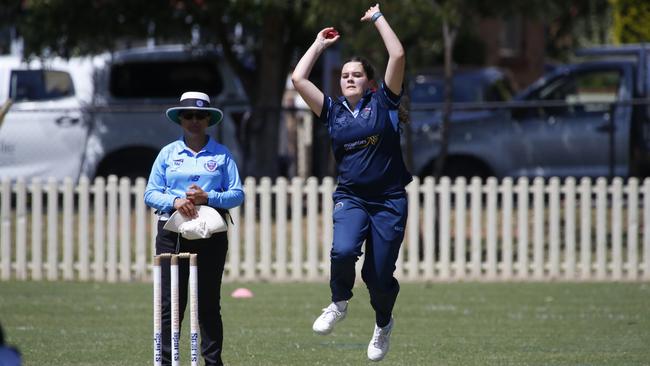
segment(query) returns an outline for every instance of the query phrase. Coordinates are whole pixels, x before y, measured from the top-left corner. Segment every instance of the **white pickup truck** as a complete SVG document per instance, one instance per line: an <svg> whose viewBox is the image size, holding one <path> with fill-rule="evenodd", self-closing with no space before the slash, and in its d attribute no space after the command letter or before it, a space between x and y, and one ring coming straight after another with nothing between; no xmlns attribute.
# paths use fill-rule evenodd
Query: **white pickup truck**
<svg viewBox="0 0 650 366"><path fill-rule="evenodd" d="M215 50L174 45L126 50L92 57L24 62L17 57L7 56L0 57L0 106L11 99L12 103L0 126L0 178L71 177L76 180L82 175L91 178L113 174L130 177L148 176L152 163L161 147L178 138L182 132L180 127L166 120L164 113L166 108L176 104L181 93L188 90L204 91L210 95L214 104L224 111L224 121L208 132L232 151L237 159L242 153L236 138L236 124L246 117L250 107L240 82Z"/></svg>

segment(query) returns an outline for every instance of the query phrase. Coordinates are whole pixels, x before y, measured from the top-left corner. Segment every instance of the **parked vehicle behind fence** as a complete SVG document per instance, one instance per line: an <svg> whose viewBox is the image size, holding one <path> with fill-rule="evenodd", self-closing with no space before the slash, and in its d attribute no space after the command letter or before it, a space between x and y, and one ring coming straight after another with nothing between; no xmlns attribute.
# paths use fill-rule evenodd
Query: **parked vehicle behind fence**
<svg viewBox="0 0 650 366"><path fill-rule="evenodd" d="M178 95L187 90L200 90L209 94L214 104L224 111L224 122L207 130L231 150L237 159L241 153L236 137L235 124L241 121L250 108L242 86L216 50L172 45L125 50L93 57L25 63L14 57L0 57L0 104L9 98L15 101L0 127L0 176L13 178L38 176L55 178L87 176L91 178L113 174L130 177L148 176L152 163L161 147L179 137L183 131L176 124L165 123L164 109L177 103Z"/></svg>
<svg viewBox="0 0 650 366"><path fill-rule="evenodd" d="M45 63L41 61L23 62L19 57L3 56L0 60L0 105L11 99L13 103L2 121L0 128L0 177L65 176L78 177L89 129L89 123L84 107L91 102L90 92L92 71L87 63L68 62L60 59L52 59ZM75 70L74 77L71 70Z"/></svg>
<svg viewBox="0 0 650 366"><path fill-rule="evenodd" d="M580 55L593 57L581 63L559 66L516 96L511 106L503 109L503 105L481 107L470 112L454 111L449 131L448 152L444 174L449 176L548 177L647 176L649 167L650 129L650 116L647 101L650 85L648 51L644 46L631 45L623 47L604 47L581 51ZM413 127L413 140L414 173L421 175L432 175L433 164L440 151L439 121Z"/></svg>
<svg viewBox="0 0 650 366"><path fill-rule="evenodd" d="M411 138L412 154L407 154L412 171L418 175L428 175L433 173L434 163L431 153L436 152L439 146L433 146L431 139L435 136L439 140L439 130L443 116L441 107L445 100L445 84L444 75L440 72L421 71L414 74L410 79L408 85L408 94L410 102L409 119L409 128L411 132ZM453 103L467 103L502 102L510 100L515 92L512 81L502 69L491 67L476 69L462 69L454 72L452 80L452 94L451 99ZM459 110L454 112L453 117L454 121L479 119L484 117L487 110L477 109L473 110ZM446 174L452 173L447 169Z"/></svg>

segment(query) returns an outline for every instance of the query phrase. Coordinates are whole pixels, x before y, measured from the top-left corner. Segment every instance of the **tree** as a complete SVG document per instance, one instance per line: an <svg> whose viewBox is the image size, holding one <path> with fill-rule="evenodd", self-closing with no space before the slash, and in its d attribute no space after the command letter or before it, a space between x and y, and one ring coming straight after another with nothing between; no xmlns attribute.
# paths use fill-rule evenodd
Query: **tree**
<svg viewBox="0 0 650 366"><path fill-rule="evenodd" d="M241 79L253 106L252 116L240 129L245 158L242 164L246 175L275 177L278 171L278 130L282 97L286 79L293 62L309 46L317 31L330 24L340 29L343 37L344 54L362 53L379 64L385 64L385 50L374 29L360 24L359 19L368 6L367 1L349 0L345 7L333 6L329 3L303 0L236 0L213 2L202 0L129 1L125 0L30 0L17 2L20 15L16 24L25 42L25 58L55 55L67 57L113 50L148 38L160 43L169 42L190 42L192 31L200 30L201 42L210 42L221 45L226 59ZM405 41L409 54L435 54L430 48L419 52L423 34L431 34L431 26L436 20L424 0L408 0L381 7L391 16L391 22Z"/></svg>
<svg viewBox="0 0 650 366"><path fill-rule="evenodd" d="M635 0L610 0L613 10L613 20L614 18L612 33L613 38L616 43L640 43L650 41L650 28L647 26L650 21L650 5L647 1Z"/></svg>
<svg viewBox="0 0 650 366"><path fill-rule="evenodd" d="M448 151L448 141L450 121L452 110L452 105L453 85L452 81L453 75L452 65L453 55L453 49L461 20L461 9L468 9L464 6L456 6L451 1L443 2L441 5L434 0L433 7L442 14L442 29L444 44L444 104L442 118L442 124L440 129L441 139L441 149L436 161L434 171L434 175L437 179L443 172Z"/></svg>
<svg viewBox="0 0 650 366"><path fill-rule="evenodd" d="M333 6L331 2L300 0L150 0L146 1L104 0L10 0L11 4L0 11L0 17L8 25L15 25L24 40L25 58L55 55L67 57L102 52L153 39L158 43L191 42L193 32L199 31L202 43L220 44L225 57L242 81L253 107L252 118L240 127L246 158L242 164L245 175L276 177L278 173L278 134L282 97L287 76L293 63L311 43L317 31L326 26L335 26L342 35L340 45L343 58L357 53L366 56L378 66L379 76L388 56L374 28L358 22L370 3L360 0L348 0L344 6ZM433 67L443 52L443 28L449 31L448 35L469 27L476 17L508 14L517 11L525 11L529 14L545 9L566 8L561 0L540 0L521 2L513 0L476 1L458 0L437 0L444 11L434 10L430 0L404 0L397 2L387 2L381 6L407 51L407 70Z"/></svg>
<svg viewBox="0 0 650 366"><path fill-rule="evenodd" d="M190 42L192 32L200 31L202 43L220 44L227 62L232 66L242 82L253 107L252 117L242 128L241 137L245 158L241 164L245 175L264 176L275 176L277 172L277 145L278 125L282 95L293 51L297 44L303 43L302 13L309 8L309 1L227 1L211 2L199 0L143 1L98 0L94 1L78 0L32 0L23 4L21 17L18 26L25 43L24 58L58 55L66 57L97 53L115 49L148 39L154 39L157 43ZM238 39L237 28L243 28L245 40ZM235 47L244 44L247 48L237 53Z"/></svg>
<svg viewBox="0 0 650 366"><path fill-rule="evenodd" d="M574 50L578 48L611 42L611 36L612 14L609 0L575 0L568 6L557 1L553 1L548 3L544 12L547 23L547 31L546 52L549 57L560 60L565 60L569 59Z"/></svg>

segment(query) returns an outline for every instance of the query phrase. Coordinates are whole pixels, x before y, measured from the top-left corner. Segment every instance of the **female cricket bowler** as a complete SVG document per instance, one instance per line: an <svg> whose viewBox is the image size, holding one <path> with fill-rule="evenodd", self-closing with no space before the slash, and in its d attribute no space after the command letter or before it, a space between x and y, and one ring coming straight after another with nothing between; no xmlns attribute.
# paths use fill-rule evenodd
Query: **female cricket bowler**
<svg viewBox="0 0 650 366"><path fill-rule="evenodd" d="M298 62L292 76L294 87L329 131L338 171L338 186L333 196L334 204L333 220L334 224L330 285L332 302L313 323L313 330L319 334L329 334L337 322L345 318L355 279L355 263L362 253L361 248L366 241L366 255L362 270L362 277L368 288L376 320L373 335L367 350L367 357L373 361L382 361L389 349L389 339L394 324L392 313L399 290L399 285L393 274L407 219L407 202L405 187L413 178L405 166L401 152L398 113L405 67L405 53L400 41L381 12L378 4L369 8L361 18L362 22L371 22L379 32L389 54L384 80L376 91L372 90L374 71L368 62L361 58L353 58L342 66L340 84L343 96L337 99L326 95L307 79L317 59L326 48L337 42L340 36L332 27L325 28L318 33L314 42Z"/></svg>

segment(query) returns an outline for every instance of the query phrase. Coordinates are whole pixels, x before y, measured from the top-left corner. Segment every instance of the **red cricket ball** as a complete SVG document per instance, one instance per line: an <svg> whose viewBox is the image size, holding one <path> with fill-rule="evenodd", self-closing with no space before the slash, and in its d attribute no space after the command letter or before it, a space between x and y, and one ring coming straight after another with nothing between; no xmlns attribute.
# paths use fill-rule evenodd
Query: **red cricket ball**
<svg viewBox="0 0 650 366"><path fill-rule="evenodd" d="M335 37L340 34L334 29L327 31L325 35L325 38L330 39Z"/></svg>

